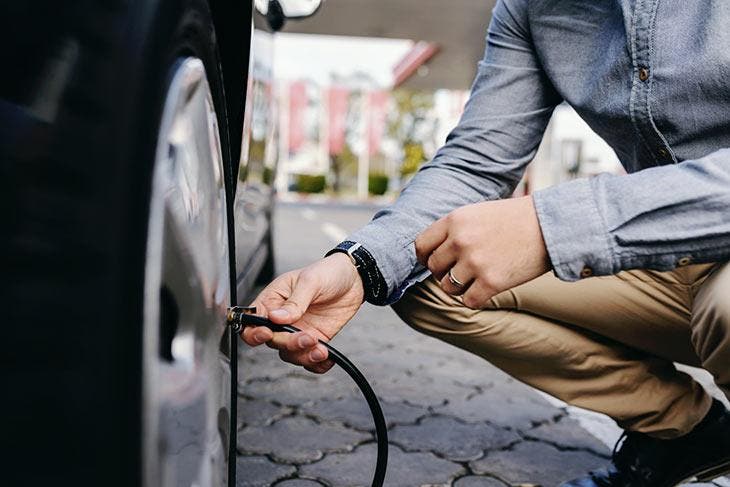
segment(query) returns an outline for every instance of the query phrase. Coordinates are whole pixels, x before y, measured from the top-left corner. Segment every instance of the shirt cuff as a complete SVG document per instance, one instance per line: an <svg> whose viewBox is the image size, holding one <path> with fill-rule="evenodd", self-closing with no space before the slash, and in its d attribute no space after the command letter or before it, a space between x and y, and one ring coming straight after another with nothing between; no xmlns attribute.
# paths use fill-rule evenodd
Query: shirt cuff
<svg viewBox="0 0 730 487"><path fill-rule="evenodd" d="M387 298L383 304L391 304L399 299L407 287L414 283L407 279L415 270L423 270L417 261L413 239L397 234L376 219L349 236L347 240L360 243L372 255L377 267L387 286Z"/></svg>
<svg viewBox="0 0 730 487"><path fill-rule="evenodd" d="M591 179L579 179L534 192L533 199L546 247L556 276L563 281L574 281L596 275L610 275L618 271L614 258L610 236L594 197Z"/></svg>
<svg viewBox="0 0 730 487"><path fill-rule="evenodd" d="M372 255L362 244L346 240L339 244L325 255L325 257L329 256L335 253L346 253L354 264L362 281L364 292L364 299L373 304L383 305L386 301L387 295L387 286L382 276Z"/></svg>

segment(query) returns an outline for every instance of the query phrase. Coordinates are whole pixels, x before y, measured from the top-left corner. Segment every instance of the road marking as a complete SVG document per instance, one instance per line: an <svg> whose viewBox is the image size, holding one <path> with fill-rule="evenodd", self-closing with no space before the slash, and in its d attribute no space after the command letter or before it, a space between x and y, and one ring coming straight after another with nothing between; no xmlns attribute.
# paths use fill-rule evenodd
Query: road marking
<svg viewBox="0 0 730 487"><path fill-rule="evenodd" d="M338 226L332 223L326 222L320 226L323 233L329 237L333 242L333 243L337 244L345 240L348 234L345 230Z"/></svg>
<svg viewBox="0 0 730 487"><path fill-rule="evenodd" d="M301 214L303 218L307 220L312 221L316 220L317 216L317 213L313 210L309 208L305 208L301 210Z"/></svg>

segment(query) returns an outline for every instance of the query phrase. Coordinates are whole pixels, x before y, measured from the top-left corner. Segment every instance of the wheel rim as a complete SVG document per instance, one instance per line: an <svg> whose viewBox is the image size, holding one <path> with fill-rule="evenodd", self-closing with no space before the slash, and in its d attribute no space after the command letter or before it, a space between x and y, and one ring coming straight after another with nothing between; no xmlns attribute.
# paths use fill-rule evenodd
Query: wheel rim
<svg viewBox="0 0 730 487"><path fill-rule="evenodd" d="M224 176L217 119L203 64L197 57L178 60L173 69L165 99L153 172L145 276L145 294L143 340L143 483L148 486L187 485L221 485L225 484L230 398L230 372L226 346L225 312L230 301L229 268Z"/></svg>

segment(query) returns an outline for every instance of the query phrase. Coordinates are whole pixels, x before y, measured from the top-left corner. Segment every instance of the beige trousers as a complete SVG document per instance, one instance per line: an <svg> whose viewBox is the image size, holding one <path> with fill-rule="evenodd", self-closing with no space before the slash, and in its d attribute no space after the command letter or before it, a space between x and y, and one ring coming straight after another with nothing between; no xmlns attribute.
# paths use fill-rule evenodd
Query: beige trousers
<svg viewBox="0 0 730 487"><path fill-rule="evenodd" d="M690 431L705 415L712 403L709 394L688 375L675 369L674 362L702 367L712 373L718 386L730 397L730 264L684 266L670 273L642 270L622 272L614 276L589 278L573 283L561 282L550 273L496 296L485 310L473 310L465 307L459 298L446 294L432 277L413 287L393 307L403 320L415 329L478 355L520 380L571 404L609 415L623 428L646 433L661 438L672 438Z"/></svg>

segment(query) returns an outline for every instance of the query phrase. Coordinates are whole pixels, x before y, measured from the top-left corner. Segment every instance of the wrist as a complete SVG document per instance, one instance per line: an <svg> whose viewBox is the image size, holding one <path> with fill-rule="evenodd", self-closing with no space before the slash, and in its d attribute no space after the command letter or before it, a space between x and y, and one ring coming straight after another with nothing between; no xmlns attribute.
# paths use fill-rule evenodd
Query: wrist
<svg viewBox="0 0 730 487"><path fill-rule="evenodd" d="M344 254L343 257L349 260L359 276L363 291L365 300L373 304L381 305L385 303L387 298L387 285L383 277L378 268L374 258L367 249L358 243L350 241L344 241L326 254L326 257L336 254Z"/></svg>
<svg viewBox="0 0 730 487"><path fill-rule="evenodd" d="M339 252L328 255L323 259L335 265L340 269L348 284L357 294L361 296L361 300L364 301L364 284L362 279L359 274L355 262L354 264L347 254Z"/></svg>

